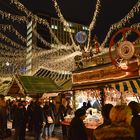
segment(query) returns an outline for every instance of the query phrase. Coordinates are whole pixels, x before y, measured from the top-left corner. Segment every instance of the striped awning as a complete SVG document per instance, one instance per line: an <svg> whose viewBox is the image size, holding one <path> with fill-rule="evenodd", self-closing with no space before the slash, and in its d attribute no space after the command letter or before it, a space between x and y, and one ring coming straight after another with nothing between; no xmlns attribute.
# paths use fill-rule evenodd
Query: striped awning
<svg viewBox="0 0 140 140"><path fill-rule="evenodd" d="M134 80L129 80L113 83L111 84L111 88L112 87L117 90L121 92L127 91L131 92L138 93L140 94L140 79L132 79Z"/></svg>

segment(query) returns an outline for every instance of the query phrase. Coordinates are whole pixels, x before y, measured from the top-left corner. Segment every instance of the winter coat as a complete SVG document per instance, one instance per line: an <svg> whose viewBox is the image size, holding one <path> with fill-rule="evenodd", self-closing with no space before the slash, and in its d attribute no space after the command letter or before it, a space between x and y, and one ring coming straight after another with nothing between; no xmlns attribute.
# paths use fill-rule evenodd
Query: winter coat
<svg viewBox="0 0 140 140"><path fill-rule="evenodd" d="M129 125L125 123L115 123L117 124L112 124L96 130L95 129L94 133L96 140L135 140L134 129Z"/></svg>
<svg viewBox="0 0 140 140"><path fill-rule="evenodd" d="M135 133L136 140L140 140L140 115L134 115L132 119L131 125L133 126Z"/></svg>
<svg viewBox="0 0 140 140"><path fill-rule="evenodd" d="M50 124L48 121L48 117L50 116L53 121L54 124L55 122L55 118L54 113L51 107L47 105L45 105L43 109L44 110L44 114L46 125L49 126Z"/></svg>
<svg viewBox="0 0 140 140"><path fill-rule="evenodd" d="M83 122L80 118L76 117L74 117L71 122L69 130L69 132L68 136L69 134L68 138L69 136L68 140L88 140L87 133L86 132L86 128Z"/></svg>

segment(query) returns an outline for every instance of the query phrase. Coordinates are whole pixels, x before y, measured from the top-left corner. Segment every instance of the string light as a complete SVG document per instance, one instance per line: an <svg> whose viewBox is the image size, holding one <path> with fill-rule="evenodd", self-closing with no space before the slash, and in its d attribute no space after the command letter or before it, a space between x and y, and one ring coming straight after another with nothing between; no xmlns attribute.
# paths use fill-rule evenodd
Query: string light
<svg viewBox="0 0 140 140"><path fill-rule="evenodd" d="M12 40L6 36L4 34L0 33L0 39L7 42L8 43L13 46L17 48L18 50L20 47L21 50L25 50L25 47L21 45L20 45Z"/></svg>
<svg viewBox="0 0 140 140"><path fill-rule="evenodd" d="M88 36L87 49L89 50L91 38L91 31L94 29L96 22L97 17L99 12L99 9L101 5L100 4L100 0L97 0L97 1L94 14L93 17L93 18L89 26L89 32Z"/></svg>
<svg viewBox="0 0 140 140"><path fill-rule="evenodd" d="M105 45L110 37L113 31L117 29L121 28L126 25L126 23L130 21L130 18L131 20L134 16L136 12L137 14L140 10L140 0L138 0L138 1L133 7L130 11L126 16L116 23L112 25L111 26L104 40L101 44L101 48L104 48L105 46Z"/></svg>
<svg viewBox="0 0 140 140"><path fill-rule="evenodd" d="M71 30L69 27L69 23L67 22L63 16L59 7L59 5L58 5L56 0L51 0L54 2L54 6L56 10L57 14L60 19L60 20L66 28L67 30ZM70 31L69 33L70 37L73 45L76 46L76 44L75 43L72 35Z"/></svg>
<svg viewBox="0 0 140 140"><path fill-rule="evenodd" d="M8 25L0 24L0 30L7 31L9 31L15 33L15 34L18 38L19 39L24 43L26 43L26 39L15 29L12 25Z"/></svg>
<svg viewBox="0 0 140 140"><path fill-rule="evenodd" d="M13 22L16 21L19 23L22 23L20 22L25 23L27 22L27 21L25 16L22 16L14 15L10 13L5 12L0 10L0 14L3 20L5 18L9 20L12 20Z"/></svg>
<svg viewBox="0 0 140 140"><path fill-rule="evenodd" d="M30 11L22 4L17 0L10 0L11 4L14 4L17 8L17 9L26 14L26 16L20 16L5 12L0 10L0 16L4 19L10 20L13 22L23 23L25 24L30 19L34 22L42 25L47 27L48 28L51 35L54 39L58 46L59 47L55 48L48 42L35 30L33 30L34 35L46 46L50 46L51 50L47 50L42 48L38 48L37 44L33 44L33 62L36 66L37 65L39 61L39 65L51 70L52 71L60 72L62 75L63 71L72 71L76 68L74 58L77 55L81 55L81 51L79 46L75 43L71 32L70 34L69 32L72 43L72 45L67 44L63 45L62 44L56 36L52 29L51 28L47 20L39 17L35 15ZM15 42L6 36L4 34L0 33L0 39L11 45L15 47L15 53L12 52L14 52L12 47L7 46L3 44L0 45L1 50L1 55L9 56L9 58L5 58L10 62L10 58L11 56L12 57L11 61L17 65L18 67L22 65L26 62L22 59L21 53L22 54L24 59L25 52L23 51L27 48ZM140 8L140 0L138 0L138 1L127 15L118 22L112 25L111 26L108 32L106 37L102 43L101 48L105 47L106 43L110 37L114 30L121 28L134 17L135 13L138 13ZM91 31L95 29L94 28L96 23L97 16L98 16L101 5L100 4L100 0L97 0L97 1L93 17L91 22L89 26L89 31L87 45L86 47L88 51L90 48ZM0 25L1 30L5 31L3 32L9 31L15 33L18 39L22 40L23 43L26 43L26 40L13 26L9 25ZM52 0L58 16L60 20L64 25L67 29L71 29L69 24L65 19L62 14L58 4L56 0ZM102 54L103 53L107 51L104 49L101 53L93 56L95 57ZM133 27L138 28L140 27L139 23L134 25L132 25ZM18 58L20 58L19 61L18 60L17 62ZM35 69L32 70L35 71Z"/></svg>
<svg viewBox="0 0 140 140"><path fill-rule="evenodd" d="M25 9L25 6L18 1L16 0L11 0L11 2L13 5L14 3L17 8L18 9L23 12L26 13L27 17L27 18L31 18L32 20L33 21L46 26L48 27L49 31L56 42L58 44L62 44L58 39L54 33L53 32L47 20L39 17L37 15L33 15L26 7Z"/></svg>

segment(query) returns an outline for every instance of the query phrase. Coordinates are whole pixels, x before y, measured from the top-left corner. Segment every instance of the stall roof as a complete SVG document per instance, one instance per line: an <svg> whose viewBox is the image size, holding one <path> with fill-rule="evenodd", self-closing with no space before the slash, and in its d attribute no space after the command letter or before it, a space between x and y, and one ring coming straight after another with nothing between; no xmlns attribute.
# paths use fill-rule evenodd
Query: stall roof
<svg viewBox="0 0 140 140"><path fill-rule="evenodd" d="M14 89L17 89L16 95L18 95L19 91L23 94L28 95L33 95L40 96L40 94L43 94L45 92L54 92L59 90L59 88L55 82L51 79L46 77L46 78L31 76L16 76L12 85L8 93L8 95L13 95L11 94L13 93L14 96L15 93L14 92L10 92L12 91L10 90L14 91L13 88L14 85Z"/></svg>
<svg viewBox="0 0 140 140"><path fill-rule="evenodd" d="M139 93L140 95L140 78L138 79L131 79L118 82L110 84L112 85L110 86L121 92L128 91L136 93Z"/></svg>
<svg viewBox="0 0 140 140"><path fill-rule="evenodd" d="M82 89L88 89L92 88L93 89L105 87L112 87L117 90L121 92L128 91L136 93L139 93L140 95L140 76L137 76L133 77L129 78L131 77L129 77L121 79L111 80L102 82L98 82L85 84L82 85L81 83L79 87L79 85L73 85L73 89L77 90Z"/></svg>
<svg viewBox="0 0 140 140"><path fill-rule="evenodd" d="M26 93L41 93L48 92L57 91L59 88L55 83L54 81L47 77L45 78L40 77L28 76L20 76L19 79L20 77L20 81L24 88Z"/></svg>
<svg viewBox="0 0 140 140"><path fill-rule="evenodd" d="M56 81L56 83L60 88L60 90L66 91L67 90L71 90L72 88L72 79L67 79L69 80L60 80Z"/></svg>
<svg viewBox="0 0 140 140"><path fill-rule="evenodd" d="M52 72L44 68L40 68L34 75L34 76L41 77L47 77L53 80L59 88L61 91L70 90L72 89L72 83L71 74L61 74L56 72ZM59 75L61 76L57 76L55 77L55 74L54 75L54 76L52 76L53 74L52 75L49 73L55 73L58 75Z"/></svg>

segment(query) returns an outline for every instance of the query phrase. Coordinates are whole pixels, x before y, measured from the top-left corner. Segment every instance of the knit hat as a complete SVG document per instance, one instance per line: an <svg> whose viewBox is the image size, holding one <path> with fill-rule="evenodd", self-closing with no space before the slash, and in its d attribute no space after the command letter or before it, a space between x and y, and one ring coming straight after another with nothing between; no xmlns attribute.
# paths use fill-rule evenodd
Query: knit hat
<svg viewBox="0 0 140 140"><path fill-rule="evenodd" d="M80 117L85 115L86 114L86 110L82 108L78 109L75 111L75 117Z"/></svg>

